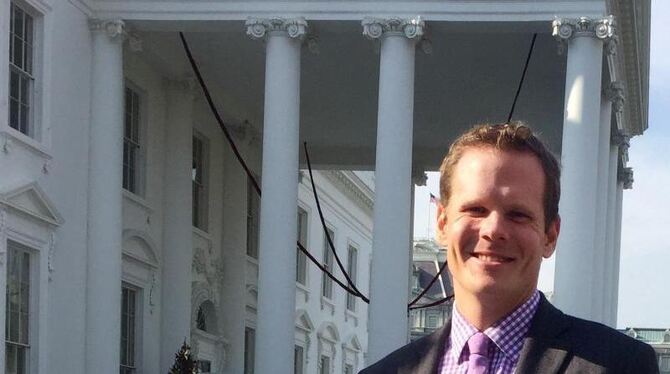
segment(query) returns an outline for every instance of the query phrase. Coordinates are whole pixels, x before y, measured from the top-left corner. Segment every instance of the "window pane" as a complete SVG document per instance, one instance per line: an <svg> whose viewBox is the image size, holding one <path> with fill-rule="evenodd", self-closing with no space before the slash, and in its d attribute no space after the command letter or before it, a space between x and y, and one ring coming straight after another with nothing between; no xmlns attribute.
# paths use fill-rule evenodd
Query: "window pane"
<svg viewBox="0 0 670 374"><path fill-rule="evenodd" d="M303 347L295 345L294 350L294 374L303 374L304 368L303 369L304 358L304 354Z"/></svg>
<svg viewBox="0 0 670 374"><path fill-rule="evenodd" d="M22 9L15 5L13 5L13 21L14 27L13 32L18 38L22 38L23 36L23 17L24 11L23 13Z"/></svg>
<svg viewBox="0 0 670 374"><path fill-rule="evenodd" d="M24 68L23 59L23 48L24 46L22 41L19 37L15 35L13 39L14 47L14 52L12 62L18 67L22 69Z"/></svg>

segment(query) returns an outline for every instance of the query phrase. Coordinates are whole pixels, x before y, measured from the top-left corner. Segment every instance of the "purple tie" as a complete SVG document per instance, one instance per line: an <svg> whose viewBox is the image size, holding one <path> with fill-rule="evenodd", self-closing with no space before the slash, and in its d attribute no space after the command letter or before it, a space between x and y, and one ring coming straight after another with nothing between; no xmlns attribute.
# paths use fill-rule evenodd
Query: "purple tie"
<svg viewBox="0 0 670 374"><path fill-rule="evenodd" d="M490 340L484 333L478 332L469 338L467 342L469 350L468 368L467 373L470 374L486 374L489 362L488 352L488 348Z"/></svg>

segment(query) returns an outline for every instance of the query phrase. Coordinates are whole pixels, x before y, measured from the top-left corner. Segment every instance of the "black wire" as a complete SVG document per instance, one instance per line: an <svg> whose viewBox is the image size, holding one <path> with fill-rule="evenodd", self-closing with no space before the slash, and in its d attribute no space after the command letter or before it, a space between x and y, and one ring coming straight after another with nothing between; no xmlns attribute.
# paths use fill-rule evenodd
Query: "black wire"
<svg viewBox="0 0 670 374"><path fill-rule="evenodd" d="M534 33L532 39L524 67L520 81L510 110L506 123L510 123L513 115L518 98L520 94L521 90L527 71L532 54L537 36L537 33Z"/></svg>
<svg viewBox="0 0 670 374"><path fill-rule="evenodd" d="M454 294L451 295L431 303L419 305L417 306L410 306L409 305L408 310L413 310L431 307L434 306L439 305L448 301L454 298Z"/></svg>
<svg viewBox="0 0 670 374"><path fill-rule="evenodd" d="M419 301L438 279L443 272L446 268L448 264L446 260L441 267L438 272L432 279L430 282L415 299L410 302L408 306L410 307L417 303Z"/></svg>
<svg viewBox="0 0 670 374"><path fill-rule="evenodd" d="M334 255L334 257L340 269L344 275L349 285L358 294L355 296L363 297L363 295L358 289L353 282L345 269L335 249L331 238L328 232L318 196L315 184L310 160L307 145L307 141L303 143L307 165L310 178L311 184L312 189L323 230L331 251Z"/></svg>
<svg viewBox="0 0 670 374"><path fill-rule="evenodd" d="M187 42L182 32L179 32L180 37L191 66L197 78L201 88L206 98L210 108L230 145L237 159L250 179L256 192L261 196L261 190L253 174L239 152L222 119L217 110L195 60L192 55ZM368 304L370 300L358 292L351 289L345 285L323 266L309 252L300 242L297 242L297 248L301 251L320 269L331 279L334 281L346 291L360 298Z"/></svg>
<svg viewBox="0 0 670 374"><path fill-rule="evenodd" d="M182 32L179 32L180 37L184 48L192 68L197 78L211 110L230 145L238 161L241 165L252 182L254 188L260 197L261 195L261 190L256 180L251 171L243 159L240 153L217 110L206 85L188 46L188 45Z"/></svg>

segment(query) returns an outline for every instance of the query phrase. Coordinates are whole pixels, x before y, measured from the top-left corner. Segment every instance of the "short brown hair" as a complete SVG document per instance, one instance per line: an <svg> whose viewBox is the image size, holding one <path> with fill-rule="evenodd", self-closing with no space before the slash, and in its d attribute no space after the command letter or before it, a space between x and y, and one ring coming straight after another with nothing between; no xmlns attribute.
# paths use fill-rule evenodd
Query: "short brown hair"
<svg viewBox="0 0 670 374"><path fill-rule="evenodd" d="M540 161L545 177L545 187L543 199L543 203L545 218L545 230L558 216L558 206L560 198L560 165L556 157L551 153L543 142L534 134L530 128L521 122L515 122L507 124L478 124L455 140L450 147L449 151L443 160L440 169L440 192L442 205L446 206L449 200L451 191L451 179L456 165L467 148L491 147L503 151L527 152L536 156Z"/></svg>

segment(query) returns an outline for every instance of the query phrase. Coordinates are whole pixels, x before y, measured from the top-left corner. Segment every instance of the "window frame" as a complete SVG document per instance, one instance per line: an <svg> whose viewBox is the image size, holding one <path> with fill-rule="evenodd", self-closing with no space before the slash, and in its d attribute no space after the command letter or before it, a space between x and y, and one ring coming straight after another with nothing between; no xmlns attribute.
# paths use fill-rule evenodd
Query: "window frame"
<svg viewBox="0 0 670 374"><path fill-rule="evenodd" d="M347 272L353 284L357 284L358 272L358 259L360 250L353 242L349 242L347 249ZM356 296L348 292L347 291L346 296L345 306L348 311L352 312L356 312ZM352 264L352 252L353 254L353 267Z"/></svg>
<svg viewBox="0 0 670 374"><path fill-rule="evenodd" d="M193 198L192 203L192 226L204 232L208 232L209 220L209 166L210 148L209 139L201 133L194 130L192 138L193 145L192 154L192 194ZM196 142L200 142L202 152L200 156L200 169L202 170L200 183L197 180L197 168L195 154L195 148Z"/></svg>
<svg viewBox="0 0 670 374"><path fill-rule="evenodd" d="M296 343L294 345L294 374L304 374L305 372L305 364L306 350L304 346ZM300 357L300 361L298 361L297 353L299 349L301 353ZM298 365L299 362L299 367Z"/></svg>
<svg viewBox="0 0 670 374"><path fill-rule="evenodd" d="M122 186L123 190L143 198L145 194L146 156L146 147L147 143L146 139L147 131L146 119L147 95L143 89L129 79L124 79L123 120L123 163ZM126 136L127 119L128 111L127 102L128 90L137 98L137 117L136 131L137 139L131 139ZM133 175L134 185L132 189L126 185L126 143L132 143L131 145L136 149L136 153L133 168Z"/></svg>
<svg viewBox="0 0 670 374"><path fill-rule="evenodd" d="M322 263L329 272L334 275L334 261L335 263L334 255L331 249L324 231L323 238L323 252ZM333 284L333 280L324 272L322 272L322 279L321 296L328 300L334 300ZM336 243L335 230L329 227L325 227L332 241L336 250Z"/></svg>
<svg viewBox="0 0 670 374"><path fill-rule="evenodd" d="M141 355L142 335L141 331L142 311L142 289L136 285L123 281L121 289L122 296L121 301L121 312L120 344L122 345L123 333L123 321L124 315L123 306L124 298L123 291L127 290L134 293L134 319L132 328L134 329L132 353L134 358L133 362L134 366L124 365L120 357L120 370L125 369L129 369L128 373L138 373L142 371L141 364Z"/></svg>
<svg viewBox="0 0 670 374"><path fill-rule="evenodd" d="M45 15L49 10L41 2L30 0L9 0L7 9L10 14L8 21L9 32L5 40L6 44L0 44L5 46L8 58L4 62L7 69L7 81L0 81L4 83L0 91L7 103L6 123L2 121L3 132L18 140L19 144L27 146L29 150L33 150L43 157L50 158L44 147L46 140L46 119L43 115L46 98L42 96L45 86L47 72L44 68L43 60L46 34L44 30L46 29ZM10 125L11 113L11 77L13 69L17 72L24 70L10 62L12 57L11 43L12 33L11 17L15 6L32 18L32 64L30 73L28 73L30 84L28 118L28 131L24 132Z"/></svg>
<svg viewBox="0 0 670 374"><path fill-rule="evenodd" d="M246 241L246 253L249 258L258 259L258 254L260 234L260 207L261 199L255 189L251 178L247 176L247 206L246 210L247 214Z"/></svg>
<svg viewBox="0 0 670 374"><path fill-rule="evenodd" d="M24 360L25 369L24 373L33 373L38 369L33 369L38 366L37 359L38 361L37 352L39 338L37 332L38 327L34 324L39 323L35 318L39 288L35 286L38 279L36 267L35 263L39 261L36 250L32 247L11 238L3 239L5 243L7 255L5 281L5 339L4 343L5 371L7 367L6 355L8 344L26 349L26 354ZM26 301L28 304L26 338L28 342L12 342L6 334L7 330L7 323L10 319L7 308L8 304L7 293L9 284L8 279L10 272L10 261L9 256L11 251L17 251L28 256L28 296Z"/></svg>
<svg viewBox="0 0 670 374"><path fill-rule="evenodd" d="M301 243L306 248L308 248L309 226L309 212L298 204L297 213L297 241ZM307 257L300 249L296 247L296 282L303 286L307 286L308 284Z"/></svg>
<svg viewBox="0 0 670 374"><path fill-rule="evenodd" d="M256 332L256 328L248 325L245 326L244 345L244 374L254 374L255 370L255 350ZM248 341L248 336L251 336L251 342ZM251 350L247 351L250 346Z"/></svg>

